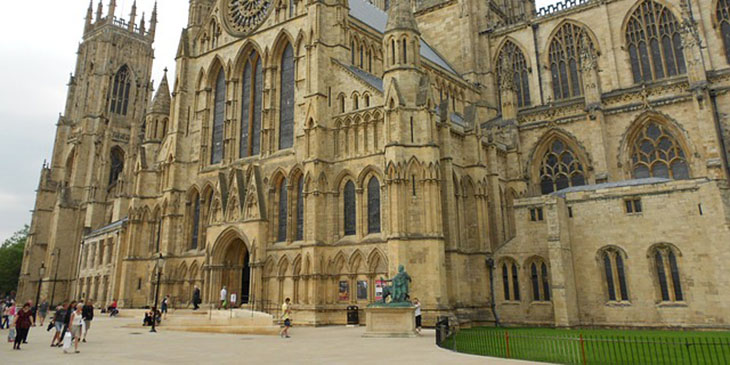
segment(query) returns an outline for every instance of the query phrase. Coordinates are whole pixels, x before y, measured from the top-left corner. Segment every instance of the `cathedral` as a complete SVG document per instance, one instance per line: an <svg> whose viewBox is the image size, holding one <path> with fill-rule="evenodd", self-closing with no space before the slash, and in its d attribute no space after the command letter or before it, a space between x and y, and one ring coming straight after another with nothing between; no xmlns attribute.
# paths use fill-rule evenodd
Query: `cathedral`
<svg viewBox="0 0 730 365"><path fill-rule="evenodd" d="M155 294L170 295L173 308L188 308L196 285L205 304L218 302L221 288L226 287L235 306L274 313L285 298L292 298L295 324L320 325L345 323L347 306L364 307L382 297L383 283L403 264L412 278L411 297L421 300L426 325L445 315L460 323L571 327L730 328L730 249L730 169L730 0L567 0L539 9L529 0L189 0L189 19L178 40L175 71L154 84L151 79L157 18L156 6L149 20L138 19L136 5L124 20L115 0L88 7L76 68L68 83L67 103L57 122L52 160L42 168L20 280L19 298L34 298L36 291L55 302L70 298L91 298L101 306L116 299L123 309L154 306Z"/></svg>

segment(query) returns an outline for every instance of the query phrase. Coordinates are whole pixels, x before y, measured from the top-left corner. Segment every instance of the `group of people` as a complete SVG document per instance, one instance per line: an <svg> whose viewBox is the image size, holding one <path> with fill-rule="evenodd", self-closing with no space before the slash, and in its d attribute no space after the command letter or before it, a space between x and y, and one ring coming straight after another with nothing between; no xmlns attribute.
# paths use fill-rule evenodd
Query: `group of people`
<svg viewBox="0 0 730 365"><path fill-rule="evenodd" d="M55 328L55 332L50 345L52 347L63 347L65 353L69 353L70 348L69 344L72 344L74 348L74 353L79 353L78 346L80 342L86 342L87 335L94 317L94 307L92 299L85 302L76 300L69 302L65 302L57 307L52 320L47 329L49 331ZM68 343L64 346L64 340Z"/></svg>

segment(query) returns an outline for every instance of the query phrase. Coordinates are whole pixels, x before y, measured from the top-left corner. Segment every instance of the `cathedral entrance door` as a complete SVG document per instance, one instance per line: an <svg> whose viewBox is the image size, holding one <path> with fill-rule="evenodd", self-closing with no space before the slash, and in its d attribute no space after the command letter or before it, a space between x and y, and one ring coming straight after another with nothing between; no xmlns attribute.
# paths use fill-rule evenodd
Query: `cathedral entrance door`
<svg viewBox="0 0 730 365"><path fill-rule="evenodd" d="M229 242L225 252L222 271L221 284L227 288L230 300L230 294L236 294L236 305L244 304L248 303L250 291L251 272L249 260L250 257L245 244L239 237Z"/></svg>

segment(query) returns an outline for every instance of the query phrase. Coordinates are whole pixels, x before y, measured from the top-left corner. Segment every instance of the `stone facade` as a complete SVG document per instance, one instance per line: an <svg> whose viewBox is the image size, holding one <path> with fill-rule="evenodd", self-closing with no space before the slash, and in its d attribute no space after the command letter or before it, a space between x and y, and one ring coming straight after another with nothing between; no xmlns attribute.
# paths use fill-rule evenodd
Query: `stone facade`
<svg viewBox="0 0 730 365"><path fill-rule="evenodd" d="M174 306L189 306L194 285L201 287L205 303L216 303L222 285L253 309L274 311L286 297L292 298L296 322L314 324L344 323L347 305L364 306L378 298L378 279L392 275L402 263L414 279L411 294L421 300L426 325L445 314L464 323L500 323L557 326L728 327L726 251L730 218L727 153L730 71L730 11L726 0L580 0L536 10L532 1L400 0L367 2L363 0L261 1L243 10L241 3L224 0L190 0L190 19L180 38L175 76L163 80L154 93L150 80L157 11L148 24L114 18L115 0L107 11L89 9L77 69L69 84L68 106L59 120L52 164L43 168L21 279L20 296L30 296L38 286L34 268L45 262L49 272L59 271L58 280L44 277L43 294L56 284L57 296L83 296L128 307L152 305L160 253L164 259L160 293L172 295Z"/></svg>

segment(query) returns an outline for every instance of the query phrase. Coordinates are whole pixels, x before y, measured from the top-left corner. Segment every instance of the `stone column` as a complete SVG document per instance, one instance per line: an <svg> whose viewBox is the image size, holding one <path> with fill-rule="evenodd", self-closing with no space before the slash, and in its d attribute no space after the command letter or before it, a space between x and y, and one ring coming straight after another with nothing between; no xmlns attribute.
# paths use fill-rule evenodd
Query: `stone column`
<svg viewBox="0 0 730 365"><path fill-rule="evenodd" d="M577 298L570 238L568 227L567 210L564 199L553 196L546 200L545 208L547 229L548 250L553 308L554 314L554 325L558 327L569 327L579 323Z"/></svg>

